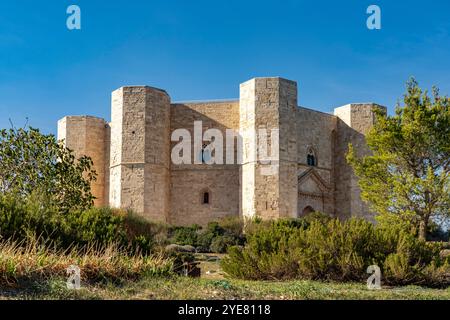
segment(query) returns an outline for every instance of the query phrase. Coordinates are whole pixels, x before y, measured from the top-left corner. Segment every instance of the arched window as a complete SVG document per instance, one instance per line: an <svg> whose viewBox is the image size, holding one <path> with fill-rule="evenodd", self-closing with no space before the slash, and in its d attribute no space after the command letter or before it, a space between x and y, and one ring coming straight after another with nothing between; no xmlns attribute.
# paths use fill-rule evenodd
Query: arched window
<svg viewBox="0 0 450 320"><path fill-rule="evenodd" d="M311 148L308 149L307 160L307 165L310 166L317 166L317 161L314 150Z"/></svg>
<svg viewBox="0 0 450 320"><path fill-rule="evenodd" d="M202 204L209 204L210 202L210 193L206 191L204 193L203 191L202 200Z"/></svg>

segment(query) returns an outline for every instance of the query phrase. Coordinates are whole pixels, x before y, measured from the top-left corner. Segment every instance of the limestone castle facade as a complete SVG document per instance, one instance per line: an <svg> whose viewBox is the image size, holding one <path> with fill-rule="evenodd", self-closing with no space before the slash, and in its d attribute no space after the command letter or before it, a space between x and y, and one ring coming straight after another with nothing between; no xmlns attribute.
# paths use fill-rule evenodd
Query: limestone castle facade
<svg viewBox="0 0 450 320"><path fill-rule="evenodd" d="M229 215L270 219L285 217L298 217L313 211L320 211L336 217L345 218L353 216L370 218L369 210L361 199L357 181L345 158L349 142L361 156L368 152L364 136L374 123L376 108L385 108L373 103L350 104L334 109L334 114L320 112L298 106L298 91L296 82L276 77L253 79L241 84L239 100L184 103L172 103L169 95L163 90L145 86L134 86L122 87L112 93L111 123L92 116L66 116L58 122L58 138L77 154L91 156L98 176L92 187L96 205L132 209L149 219L178 225L201 224ZM201 121L204 130L215 128L226 134L227 129L239 130L279 129L277 164L269 176L261 169L264 165L251 156L258 147L255 140L244 136L241 143L234 144L235 153L242 152L242 162L231 164L198 164L190 163L174 164L171 158L172 149L178 142L171 140L173 130L184 129L193 133L195 121Z"/></svg>

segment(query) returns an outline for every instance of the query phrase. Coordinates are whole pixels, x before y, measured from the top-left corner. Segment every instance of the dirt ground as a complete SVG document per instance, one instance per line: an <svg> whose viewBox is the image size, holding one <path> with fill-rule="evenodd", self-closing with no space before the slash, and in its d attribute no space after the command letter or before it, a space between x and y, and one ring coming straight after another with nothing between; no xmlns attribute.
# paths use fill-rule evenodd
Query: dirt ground
<svg viewBox="0 0 450 320"><path fill-rule="evenodd" d="M225 278L222 270L220 266L220 261L226 254L212 254L208 253L206 254L202 253L200 254L196 254L196 261L200 262L199 266L201 270L201 278L205 279L214 280L221 280Z"/></svg>

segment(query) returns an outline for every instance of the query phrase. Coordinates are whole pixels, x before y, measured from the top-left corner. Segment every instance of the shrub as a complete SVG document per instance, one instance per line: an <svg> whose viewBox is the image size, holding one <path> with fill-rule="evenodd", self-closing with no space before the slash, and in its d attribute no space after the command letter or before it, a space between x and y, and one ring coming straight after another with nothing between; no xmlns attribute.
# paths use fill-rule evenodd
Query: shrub
<svg viewBox="0 0 450 320"><path fill-rule="evenodd" d="M238 216L229 216L221 219L217 221L218 225L227 233L237 238L243 237L242 236L244 232L244 224L242 218Z"/></svg>
<svg viewBox="0 0 450 320"><path fill-rule="evenodd" d="M169 243L168 238L169 227L162 223L150 222L144 218L130 210L125 213L123 222L127 237L131 243L133 249L140 250L144 253L148 253L155 249L156 246L163 246Z"/></svg>
<svg viewBox="0 0 450 320"><path fill-rule="evenodd" d="M208 251L216 253L223 253L227 251L228 247L235 245L241 245L246 241L243 232L243 221L238 217L227 217L218 221L209 223L206 229L200 233L198 245L201 251Z"/></svg>
<svg viewBox="0 0 450 320"><path fill-rule="evenodd" d="M150 235L155 238L159 238L158 234L163 233L163 238L167 238L168 227L164 224L160 223L151 222L147 220L143 217L137 214L130 210L126 211L118 211L119 215L123 216L123 221L125 229L129 238L133 238L138 237L144 235Z"/></svg>
<svg viewBox="0 0 450 320"><path fill-rule="evenodd" d="M125 228L123 226L124 217L118 214L120 212L107 208L94 208L84 211L72 212L67 216L68 220L71 225L72 237L72 242L84 245L91 243L107 244L114 242L123 244L127 242L127 236Z"/></svg>
<svg viewBox="0 0 450 320"><path fill-rule="evenodd" d="M198 225L186 226L172 226L162 223L158 223L150 222L132 212L127 212L124 216L124 223L127 231L128 239L133 239L140 243L139 247L144 248L147 246L153 249L156 247L165 247L170 244L174 244L182 246L188 245L195 247L198 252L212 252L221 253L225 252L227 247L231 245L244 245L245 239L243 232L243 221L238 217L227 217L210 223L204 228ZM213 242L216 245L212 246Z"/></svg>
<svg viewBox="0 0 450 320"><path fill-rule="evenodd" d="M86 210L79 210L62 213L40 196L34 195L26 199L19 199L10 195L0 195L0 236L6 240L15 240L21 242L32 241L36 239L48 243L63 249L73 246L81 247L94 243L102 246L106 246L113 242L133 252L137 250L145 254L150 253L154 244L152 234L146 231L144 222L139 225L136 218L132 212L128 212L106 208L93 208Z"/></svg>
<svg viewBox="0 0 450 320"><path fill-rule="evenodd" d="M150 222L130 211L112 209L108 208L93 208L85 210L74 210L67 212L62 212L42 195L36 193L26 198L17 197L12 194L0 195L0 238L21 241L32 241L36 238L62 248L67 248L71 246L83 246L93 243L105 246L112 242L119 244L130 252L150 253L158 247L162 247L168 244L190 245L200 249L204 252L224 252L228 245L243 244L242 224L237 218L228 218L215 222L210 223L204 230L198 225L187 227L171 226L161 223ZM225 237L214 242L214 246L210 248L216 237Z"/></svg>
<svg viewBox="0 0 450 320"><path fill-rule="evenodd" d="M239 245L245 243L245 238L243 234L243 222L237 217L228 217L217 221L211 222L204 229L197 225L189 226L191 227L173 227L169 228L169 242L174 244L183 245L190 245L196 247L198 252L208 252L223 253L231 245Z"/></svg>
<svg viewBox="0 0 450 320"><path fill-rule="evenodd" d="M10 194L5 195L0 195L0 235L5 239L10 239L23 240L40 238L46 240L51 239L56 243L61 245L66 243L70 243L73 238L75 230L72 229L71 216L62 214L43 197L35 193L30 197L26 199L21 199Z"/></svg>
<svg viewBox="0 0 450 320"><path fill-rule="evenodd" d="M177 274L183 275L185 274L184 272L187 265L193 264L195 260L195 256L191 253L185 252L179 252L173 251L168 254L168 257L172 259L173 263L173 272Z"/></svg>
<svg viewBox="0 0 450 320"><path fill-rule="evenodd" d="M400 228L394 226L390 228L376 226L364 220L353 219L343 222L336 219L310 219L284 220L262 223L252 227L252 231L247 234L247 244L243 247L233 247L229 249L229 255L222 260L222 266L225 272L234 277L253 280L298 279L347 281L362 281L367 279L366 268L376 263L382 270L385 283L392 284L424 284L432 286L444 286L450 283L435 281L450 274L448 263L439 257L440 245L427 243L418 239L413 235Z"/></svg>
<svg viewBox="0 0 450 320"><path fill-rule="evenodd" d="M215 239L219 237L222 237L226 232L226 230L218 223L220 222L212 222L207 225L206 229L200 232L198 236L198 238L197 247L198 251L207 252L218 252L211 248L211 246Z"/></svg>
<svg viewBox="0 0 450 320"><path fill-rule="evenodd" d="M267 228L276 225L276 227L287 227L296 229L299 228L306 228L310 225L306 218L297 219L291 218L287 218L275 220L263 220L257 217L253 219L247 219L245 222L245 234L253 234L259 231L259 230Z"/></svg>
<svg viewBox="0 0 450 320"><path fill-rule="evenodd" d="M174 243L181 245L190 245L195 247L197 244L197 240L198 236L197 232L200 228L199 226L195 225L191 227L181 227L183 226L172 227L170 230L171 238L171 242Z"/></svg>
<svg viewBox="0 0 450 320"><path fill-rule="evenodd" d="M211 242L210 248L211 252L218 253L225 253L229 247L233 246L238 244L237 239L229 235L224 235L222 236L218 236L214 238Z"/></svg>
<svg viewBox="0 0 450 320"><path fill-rule="evenodd" d="M224 270L231 275L240 278L256 280L257 279L281 279L286 278L292 268L292 264L289 260L289 253L286 249L290 234L298 227L292 225L293 220L279 220L267 222L257 221L247 225L247 242L244 248L238 247L231 247L228 251L228 257L225 257L222 263Z"/></svg>

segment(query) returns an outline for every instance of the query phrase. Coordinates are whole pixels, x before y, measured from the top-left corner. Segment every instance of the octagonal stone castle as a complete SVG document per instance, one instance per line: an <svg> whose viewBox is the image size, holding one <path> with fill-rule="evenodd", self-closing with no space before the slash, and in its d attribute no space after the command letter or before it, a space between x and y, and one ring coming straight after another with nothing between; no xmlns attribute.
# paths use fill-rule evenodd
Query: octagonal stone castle
<svg viewBox="0 0 450 320"><path fill-rule="evenodd" d="M150 220L180 225L198 224L202 225L225 216L234 215L272 219L283 217L298 217L316 210L343 219L351 216L371 218L368 208L361 199L357 180L345 159L349 143L353 144L358 154L362 155L368 152L364 137L375 121L374 109L383 107L373 103L350 104L334 109L334 115L297 106L297 82L277 77L252 79L240 85L240 99L236 100L184 103L172 103L169 95L163 90L145 86L134 86L122 87L112 93L111 123L92 116L66 116L58 122L58 138L78 156L85 155L92 157L98 176L92 187L96 205L132 209ZM250 156L258 148L254 140L244 137L242 143L233 145L235 153L242 152L243 161L229 164L174 164L171 159L171 150L178 143L171 141L171 133L177 129L185 129L193 134L195 121L202 121L203 130L214 128L222 131L225 138L227 129L239 130L279 129L279 140L275 171L269 175L263 173L260 162Z"/></svg>

